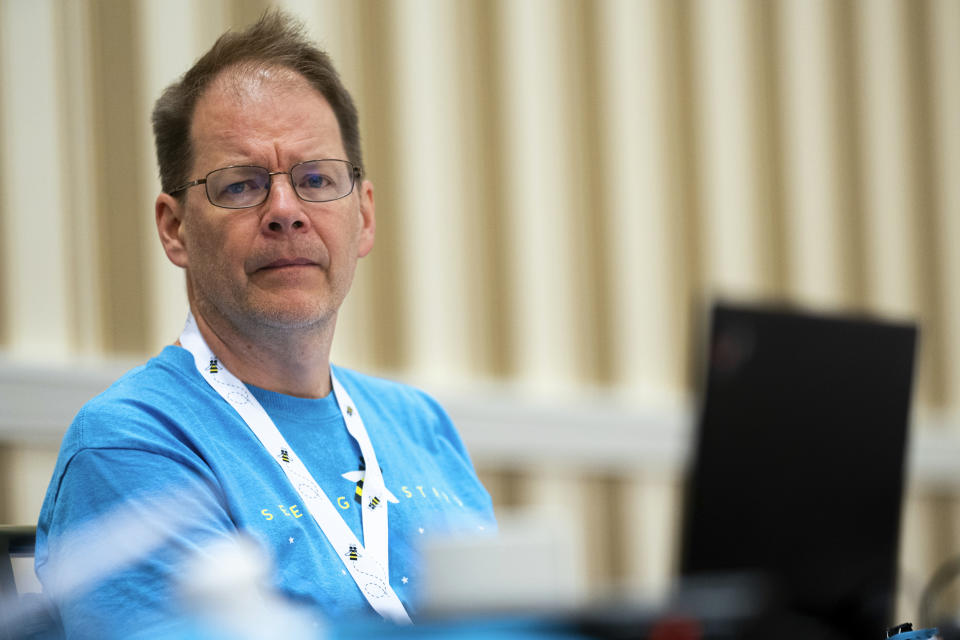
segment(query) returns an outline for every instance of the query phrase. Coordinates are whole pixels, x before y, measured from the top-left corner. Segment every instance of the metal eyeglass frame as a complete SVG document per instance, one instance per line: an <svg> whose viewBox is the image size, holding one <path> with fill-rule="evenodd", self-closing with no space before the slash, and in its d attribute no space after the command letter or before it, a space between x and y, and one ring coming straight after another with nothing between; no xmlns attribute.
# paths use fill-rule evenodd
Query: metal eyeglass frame
<svg viewBox="0 0 960 640"><path fill-rule="evenodd" d="M212 174L229 169L240 168L251 168L262 169L267 172L268 180L263 199L256 203L239 207L230 207L214 202L206 186L204 190L208 201L214 206L225 209L238 210L258 206L267 200L273 183L273 175L287 175L290 181L291 187L298 198L306 202L332 202L346 197L353 193L357 182L362 176L362 170L347 160L332 158L323 158L304 161L292 165L288 171L271 172L265 167L257 165L232 165L215 169L209 172L202 178L184 184L168 192L171 196L195 186L208 184L208 179ZM315 162L338 162L346 164L350 168L352 177L350 190L338 197L324 200L314 200L303 197L293 182L292 173L298 166Z"/></svg>

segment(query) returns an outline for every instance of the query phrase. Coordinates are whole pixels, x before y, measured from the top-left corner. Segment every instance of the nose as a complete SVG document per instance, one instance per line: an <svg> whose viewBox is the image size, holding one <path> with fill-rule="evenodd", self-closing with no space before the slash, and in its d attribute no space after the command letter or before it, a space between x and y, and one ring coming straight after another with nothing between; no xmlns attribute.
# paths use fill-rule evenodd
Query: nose
<svg viewBox="0 0 960 640"><path fill-rule="evenodd" d="M263 232L274 234L281 234L289 232L304 231L308 228L310 222L302 207L303 203L296 194L286 172L275 172L270 174L271 178L270 190L267 199L264 203L263 213L261 219L261 228Z"/></svg>

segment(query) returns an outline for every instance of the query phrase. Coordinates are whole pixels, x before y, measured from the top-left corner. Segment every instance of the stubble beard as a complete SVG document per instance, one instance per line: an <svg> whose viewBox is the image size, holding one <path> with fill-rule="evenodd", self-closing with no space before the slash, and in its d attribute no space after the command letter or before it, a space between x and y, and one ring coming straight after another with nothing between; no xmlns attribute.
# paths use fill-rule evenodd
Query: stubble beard
<svg viewBox="0 0 960 640"><path fill-rule="evenodd" d="M312 333L331 334L335 325L339 306L334 291L328 291L327 295L301 301L297 305L278 303L276 296L257 296L255 290L244 290L237 287L219 286L217 282L202 284L191 282L188 292L192 303L210 327L219 333L225 330L252 341L261 340L275 341L290 338L294 334Z"/></svg>

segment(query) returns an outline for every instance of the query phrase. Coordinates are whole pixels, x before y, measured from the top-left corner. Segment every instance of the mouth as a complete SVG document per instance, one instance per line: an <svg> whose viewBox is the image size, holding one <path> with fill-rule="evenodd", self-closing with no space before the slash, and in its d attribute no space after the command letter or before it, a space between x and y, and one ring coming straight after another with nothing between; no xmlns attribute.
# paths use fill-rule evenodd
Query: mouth
<svg viewBox="0 0 960 640"><path fill-rule="evenodd" d="M258 268L258 270L274 270L295 267L307 267L318 266L317 263L306 258L282 258L273 261Z"/></svg>

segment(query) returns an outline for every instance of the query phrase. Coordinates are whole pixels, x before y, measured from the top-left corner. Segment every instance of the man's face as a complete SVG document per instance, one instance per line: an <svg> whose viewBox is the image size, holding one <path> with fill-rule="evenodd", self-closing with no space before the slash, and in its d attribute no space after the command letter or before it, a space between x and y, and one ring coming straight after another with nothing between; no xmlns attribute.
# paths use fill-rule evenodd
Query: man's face
<svg viewBox="0 0 960 640"><path fill-rule="evenodd" d="M202 186L190 187L182 206L164 193L158 199L156 217L169 259L186 269L192 307L213 327L224 320L243 333L267 328L292 329L323 325L330 326L352 282L357 259L371 251L374 234L373 191L369 182L358 183L350 195L335 201L316 203L299 200L287 175L275 175L266 202L249 209L229 210L211 205ZM296 163L317 159L347 159L336 116L323 96L298 75L283 69L275 69L244 77L229 69L216 79L196 105L191 130L195 159L191 179L199 178L216 169L236 165L259 165L272 171L287 171ZM169 240L164 239L164 205L168 208Z"/></svg>

